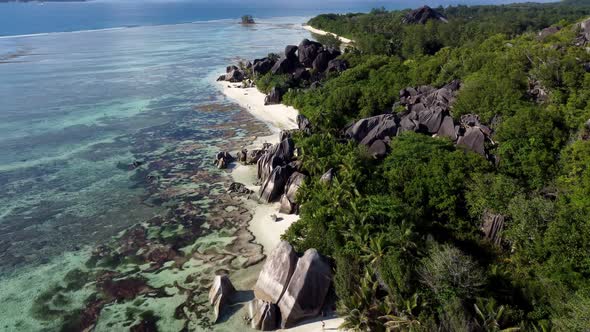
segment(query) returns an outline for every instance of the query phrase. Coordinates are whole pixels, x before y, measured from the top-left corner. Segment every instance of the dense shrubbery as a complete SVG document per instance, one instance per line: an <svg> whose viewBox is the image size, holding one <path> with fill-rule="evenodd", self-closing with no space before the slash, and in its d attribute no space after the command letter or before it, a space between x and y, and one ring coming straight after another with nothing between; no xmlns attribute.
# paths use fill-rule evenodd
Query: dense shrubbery
<svg viewBox="0 0 590 332"><path fill-rule="evenodd" d="M590 143L590 133L583 125L590 116L590 75L582 65L590 62L590 54L573 43L575 32L572 25L541 41L535 33L521 33L540 29L560 21L562 25L588 12L588 8L574 8L562 4L491 7L453 7L443 10L450 20L448 25L434 23L410 27L399 25L402 13L376 10L370 14L323 15L310 21L314 26L350 37L364 36L359 48L343 55L352 69L325 78L319 88L305 90L291 86L283 101L296 107L316 126L314 135L296 135L304 171L310 176L298 194L302 218L289 229L285 236L299 251L314 247L335 260L335 287L347 327L360 330L427 331L497 331L513 327L528 331L586 331L590 326ZM452 111L453 117L475 112L493 130L491 152L498 157L495 163L456 147L449 140L408 132L391 140L389 155L383 160L374 160L362 146L340 139L342 128L360 118L391 112L402 88L427 84L439 87L456 78L464 82ZM485 240L479 230L485 213L502 214L507 221L498 247ZM288 83L287 78L267 76L258 81L262 90ZM332 167L337 175L331 184L320 182L319 177ZM538 98L529 91L534 84L546 93L546 98ZM392 40L395 29L404 31Z"/></svg>
<svg viewBox="0 0 590 332"><path fill-rule="evenodd" d="M458 47L481 42L495 34L505 34L510 38L526 32L534 32L564 20L573 21L590 14L590 3L581 0L577 6L570 6L565 3L540 5L536 4L519 4L499 6L453 6L436 9L449 19L449 23L445 24L431 21L424 25L406 25L402 23L403 16L408 11L393 11L377 10L367 14L358 13L341 15L335 14L320 15L310 20L309 24L317 28L332 32L358 41L357 45L360 50L369 54L381 54L396 55L408 58L435 53L445 46Z"/></svg>

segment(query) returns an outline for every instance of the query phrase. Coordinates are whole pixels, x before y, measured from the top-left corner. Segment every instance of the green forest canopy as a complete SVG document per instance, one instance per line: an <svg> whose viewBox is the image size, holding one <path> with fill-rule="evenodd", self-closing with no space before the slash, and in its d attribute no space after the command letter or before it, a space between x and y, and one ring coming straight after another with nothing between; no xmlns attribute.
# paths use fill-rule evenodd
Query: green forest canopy
<svg viewBox="0 0 590 332"><path fill-rule="evenodd" d="M525 331L588 331L590 327L590 131L584 124L590 117L590 53L576 41L579 31L575 23L590 15L588 1L569 1L561 3L439 8L450 23L430 22L424 25L401 24L404 11L375 10L369 14L321 15L310 20L309 25L355 39L356 47L341 55L352 67L340 75L330 74L317 89L302 89L285 77L268 75L259 79L259 86L285 85L291 87L283 101L298 108L316 126L313 135L296 134L295 141L300 149L304 171L311 175L298 195L302 218L290 228L285 236L300 252L313 247L335 260L335 288L346 327L358 330L384 331L498 331L509 328ZM457 78L463 83L451 113L454 117L475 112L492 130L496 145L490 148L500 161L494 165L481 156L455 148L450 140L408 132L392 140L390 154L383 160L374 160L361 145L340 139L341 130L352 121L391 111L401 88L424 85L441 86ZM502 214L506 221L500 247L482 238L480 227L484 213ZM530 82L538 82L548 94L547 100L535 100L528 92ZM319 177L332 167L337 175L331 186L319 181ZM552 25L563 29L542 39L537 32Z"/></svg>

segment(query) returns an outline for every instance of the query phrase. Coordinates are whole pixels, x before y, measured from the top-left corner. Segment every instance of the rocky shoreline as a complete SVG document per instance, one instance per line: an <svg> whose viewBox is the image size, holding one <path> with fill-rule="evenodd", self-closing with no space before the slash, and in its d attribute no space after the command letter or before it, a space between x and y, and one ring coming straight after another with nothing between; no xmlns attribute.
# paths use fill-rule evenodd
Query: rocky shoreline
<svg viewBox="0 0 590 332"><path fill-rule="evenodd" d="M224 94L238 103L260 119L266 121L274 135L259 140L254 144L234 153L223 151L216 154L214 162L219 168L233 167L234 189L249 198L255 197L261 204L255 207L254 217L250 224L261 223L268 225L284 224L281 233L262 233L252 230L258 243L269 242L278 244L268 255L254 288L255 298L249 302L245 319L253 329L264 330L289 329L306 320L334 315L335 307L331 291L332 267L328 258L322 256L313 248L299 255L288 242L278 242L285 229L298 219L299 206L296 201L297 191L307 177L301 170L301 161L297 160L297 150L291 136L296 130L307 135L313 130L310 121L295 110L279 103L285 92L275 87L266 96L254 88L254 79L269 72L290 75L292 79L314 81L310 84L319 84L324 72L343 71L349 66L345 61L336 59L340 54L339 50L327 48L320 44L306 39L299 46L289 45L279 59L263 58L237 66L226 67L226 74L220 76L218 81ZM217 275L209 294L209 301L214 308L216 319L225 314L223 309L229 307L236 292L227 274ZM263 207L268 212L269 205L275 213L257 218L256 211ZM256 166L256 179L250 172L250 181L244 176L245 168ZM332 324L336 327L340 324L340 320L333 320ZM316 326L318 330L326 324L322 322ZM272 237L274 241L266 241L262 238ZM266 254L271 250L264 244ZM313 328L306 325L306 330Z"/></svg>

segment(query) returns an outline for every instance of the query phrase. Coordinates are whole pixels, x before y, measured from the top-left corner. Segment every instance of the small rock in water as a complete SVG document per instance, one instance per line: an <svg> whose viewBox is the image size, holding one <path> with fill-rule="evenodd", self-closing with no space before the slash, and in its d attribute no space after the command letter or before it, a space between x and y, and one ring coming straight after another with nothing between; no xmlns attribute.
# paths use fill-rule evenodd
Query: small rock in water
<svg viewBox="0 0 590 332"><path fill-rule="evenodd" d="M280 218L275 214L271 214L270 217L273 222L277 222L283 219L281 218Z"/></svg>
<svg viewBox="0 0 590 332"><path fill-rule="evenodd" d="M139 161L135 160L137 161L134 161L131 165L133 169L135 169L143 165L143 162Z"/></svg>

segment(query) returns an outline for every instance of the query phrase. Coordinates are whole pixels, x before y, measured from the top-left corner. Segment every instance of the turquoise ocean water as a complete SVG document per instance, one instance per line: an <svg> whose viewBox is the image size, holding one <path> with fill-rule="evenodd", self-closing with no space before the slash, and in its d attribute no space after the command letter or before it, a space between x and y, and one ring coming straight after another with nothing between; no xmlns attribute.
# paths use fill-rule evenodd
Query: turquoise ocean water
<svg viewBox="0 0 590 332"><path fill-rule="evenodd" d="M229 226L211 226L211 218L228 218L227 209L219 196L224 190L229 176L212 168L211 157L218 149L237 148L252 136L266 133L265 126L222 96L213 82L226 66L240 58L252 59L283 48L287 43L297 43L310 34L301 28L304 17L263 18L256 26L240 26L234 19L192 23L0 38L0 49L11 50L0 62L0 257L0 331L60 330L65 318L80 317L97 304L96 295L102 292L104 274L116 273L112 280L131 278L140 279L143 287L159 294L140 299L143 293L121 299L116 291L111 292L108 303L99 303L102 309L97 330L126 330L148 309L156 315L163 330L180 330L189 319L174 318L179 306L188 304L187 296L167 289L177 282L198 282L199 277L186 277L206 268L199 255L235 242L235 233L244 227L243 219ZM168 259L179 264L170 272L167 265L144 259L141 252L155 247L175 251ZM135 234L126 240L144 245L132 250L113 239L136 227L141 224L141 235ZM213 264L202 273L211 276L224 266L231 271L242 257L236 254L234 262ZM131 299L145 309L129 309ZM96 265L96 256L108 262ZM132 165L136 160L142 164L136 170ZM199 240L209 245L201 248ZM111 312L124 312L119 317ZM192 305L199 306L196 297Z"/></svg>

